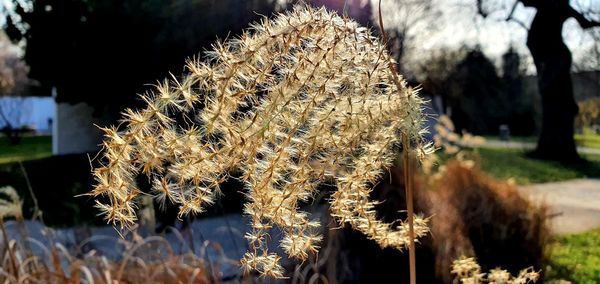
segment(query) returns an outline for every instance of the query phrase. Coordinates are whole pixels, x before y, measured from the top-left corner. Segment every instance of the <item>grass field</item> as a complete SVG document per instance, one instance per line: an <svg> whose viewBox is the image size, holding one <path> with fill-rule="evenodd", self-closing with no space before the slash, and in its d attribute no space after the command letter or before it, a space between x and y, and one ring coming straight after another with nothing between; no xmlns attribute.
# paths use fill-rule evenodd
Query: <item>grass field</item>
<svg viewBox="0 0 600 284"><path fill-rule="evenodd" d="M477 149L483 170L495 177L503 179L512 178L519 184L526 184L548 182L567 180L576 178L591 177L600 177L600 155L584 155L583 158L587 159L589 163L566 165L557 162L538 160L527 158L522 150L510 149Z"/></svg>
<svg viewBox="0 0 600 284"><path fill-rule="evenodd" d="M561 236L557 238L550 248L550 257L549 264L544 269L546 276L546 280L564 279L576 283L600 283L600 228L586 233ZM560 283L556 282L548 281L551 283Z"/></svg>
<svg viewBox="0 0 600 284"><path fill-rule="evenodd" d="M502 149L481 148L473 150L466 151L468 158L478 161L485 172L498 179L506 179L513 178L517 184L525 185L527 184L560 181L578 178L589 177L600 177L600 155L582 155L589 162L579 164L565 165L557 162L538 160L527 158L523 150L502 148ZM442 163L449 158L442 156Z"/></svg>
<svg viewBox="0 0 600 284"><path fill-rule="evenodd" d="M23 138L20 144L16 145L11 145L6 137L0 135L0 164L5 163L37 159L45 158L51 156L52 152L51 140L51 136L27 136Z"/></svg>
<svg viewBox="0 0 600 284"><path fill-rule="evenodd" d="M581 147L596 148L600 148L600 135L596 134L591 129L587 129L581 134L575 134L574 138L577 144L577 146ZM537 137L533 136L511 136L510 141L518 142L533 143L537 143ZM489 140L499 140L499 136L485 136L483 137Z"/></svg>
<svg viewBox="0 0 600 284"><path fill-rule="evenodd" d="M578 146L593 148L600 148L600 135L599 135L595 133L590 129L585 129L582 134L576 134L575 137L576 142Z"/></svg>

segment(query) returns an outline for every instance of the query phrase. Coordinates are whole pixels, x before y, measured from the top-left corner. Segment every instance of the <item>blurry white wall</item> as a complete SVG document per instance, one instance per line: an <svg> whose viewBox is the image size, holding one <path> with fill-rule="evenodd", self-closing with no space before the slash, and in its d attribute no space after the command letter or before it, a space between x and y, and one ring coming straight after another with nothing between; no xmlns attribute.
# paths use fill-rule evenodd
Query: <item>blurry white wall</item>
<svg viewBox="0 0 600 284"><path fill-rule="evenodd" d="M56 109L56 119L54 125L52 141L53 147L53 155L59 155L72 154L98 151L102 138L102 133L96 125L104 125L101 119L93 116L94 109L86 103L71 104L67 103L58 103Z"/></svg>

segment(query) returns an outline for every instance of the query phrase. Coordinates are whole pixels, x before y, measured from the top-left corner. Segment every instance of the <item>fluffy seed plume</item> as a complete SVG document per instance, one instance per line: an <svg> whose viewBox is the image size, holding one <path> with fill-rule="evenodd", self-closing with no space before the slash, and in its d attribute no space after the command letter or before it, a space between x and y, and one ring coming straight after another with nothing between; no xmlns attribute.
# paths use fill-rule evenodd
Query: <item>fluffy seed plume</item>
<svg viewBox="0 0 600 284"><path fill-rule="evenodd" d="M481 273L481 268L474 258L462 257L453 261L451 273L455 275L455 283L474 284L482 283L501 284L520 284L535 283L539 278L539 273L535 271L531 267L520 271L520 272L515 278L507 271L500 268L493 269L486 275L485 273Z"/></svg>
<svg viewBox="0 0 600 284"><path fill-rule="evenodd" d="M22 201L14 188L10 186L0 187L0 220L9 217L13 217L18 219L22 219L23 214L22 213Z"/></svg>
<svg viewBox="0 0 600 284"><path fill-rule="evenodd" d="M219 196L219 184L232 169L242 170L248 198L244 211L251 219L252 230L246 235L251 248L242 260L243 267L270 276L283 277L278 256L268 252L269 229L279 227L284 234L280 245L290 256L302 259L317 251L321 237L318 233L320 224L300 209L299 204L312 198L318 185L324 181L332 181L338 186L331 198L331 211L340 223L346 222L383 246L403 249L409 241L407 223L383 223L375 214L375 202L369 199L371 187L392 164L403 135L409 138L414 151L420 154L429 152L421 143L423 115L421 111L423 102L403 80L395 78L388 66L392 61L383 44L367 29L350 20L324 10L302 6L256 24L238 38L214 44L203 60L188 61L188 71L181 80L161 83L154 92L143 97L147 104L146 109L125 111L122 129L105 128L104 165L94 170L97 183L92 195L108 197L108 204L97 204L109 222L126 225L136 221L135 210L139 192L134 179L139 174L148 175L153 180L155 197L162 202L180 204L180 215L201 212ZM415 221L415 237L423 236L427 231L426 221L418 217Z"/></svg>

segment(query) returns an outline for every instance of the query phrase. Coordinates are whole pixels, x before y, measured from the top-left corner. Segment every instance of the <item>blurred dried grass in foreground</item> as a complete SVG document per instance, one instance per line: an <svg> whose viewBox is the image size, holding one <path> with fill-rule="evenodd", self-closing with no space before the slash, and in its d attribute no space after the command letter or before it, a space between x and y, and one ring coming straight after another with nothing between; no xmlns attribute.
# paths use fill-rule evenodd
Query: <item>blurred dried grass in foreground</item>
<svg viewBox="0 0 600 284"><path fill-rule="evenodd" d="M0 249L0 283L7 283L173 283L209 283L222 282L218 270L208 266L204 260L190 252L183 254L174 254L170 244L163 238L156 236L145 238L135 237L135 240L127 241L121 240L120 243L126 248L122 253L119 260L113 260L93 250L83 254L65 246L60 243L47 247L39 241L26 236L21 236L20 241L11 239L7 242L2 240ZM35 246L43 254L34 254L30 246ZM3 233L6 228L2 227ZM19 226L24 224L15 224Z"/></svg>

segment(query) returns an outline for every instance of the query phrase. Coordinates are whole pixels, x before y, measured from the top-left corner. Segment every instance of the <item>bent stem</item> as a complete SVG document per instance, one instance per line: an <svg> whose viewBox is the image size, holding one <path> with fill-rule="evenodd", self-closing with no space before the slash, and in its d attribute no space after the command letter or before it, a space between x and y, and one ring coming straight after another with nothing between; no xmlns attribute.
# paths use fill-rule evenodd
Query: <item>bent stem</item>
<svg viewBox="0 0 600 284"><path fill-rule="evenodd" d="M410 152L409 139L405 133L403 136L403 146L404 154L403 158L404 166L405 192L406 190L406 201L408 213L409 233L409 252L410 284L416 284L416 266L414 232L414 218L413 195L413 184L411 172L411 159Z"/></svg>
<svg viewBox="0 0 600 284"><path fill-rule="evenodd" d="M402 140L404 155L404 173L406 197L407 208L408 212L409 234L409 258L410 284L416 284L416 264L415 249L414 220L413 193L412 182L410 148L410 138L405 134L403 134ZM381 0L378 3L379 8L378 15L379 24L385 46L388 46L388 39L387 34L385 31L381 9ZM390 61L388 65L394 81L399 88L397 89L401 91L400 84L400 80L394 62Z"/></svg>
<svg viewBox="0 0 600 284"><path fill-rule="evenodd" d="M39 220L42 224L44 223L42 215L42 212L39 207L38 202L38 201L34 192L29 178L26 170L22 162L20 160L18 163L25 180L28 189L31 197L34 204L34 210L33 215L30 220L34 220L39 219Z"/></svg>

